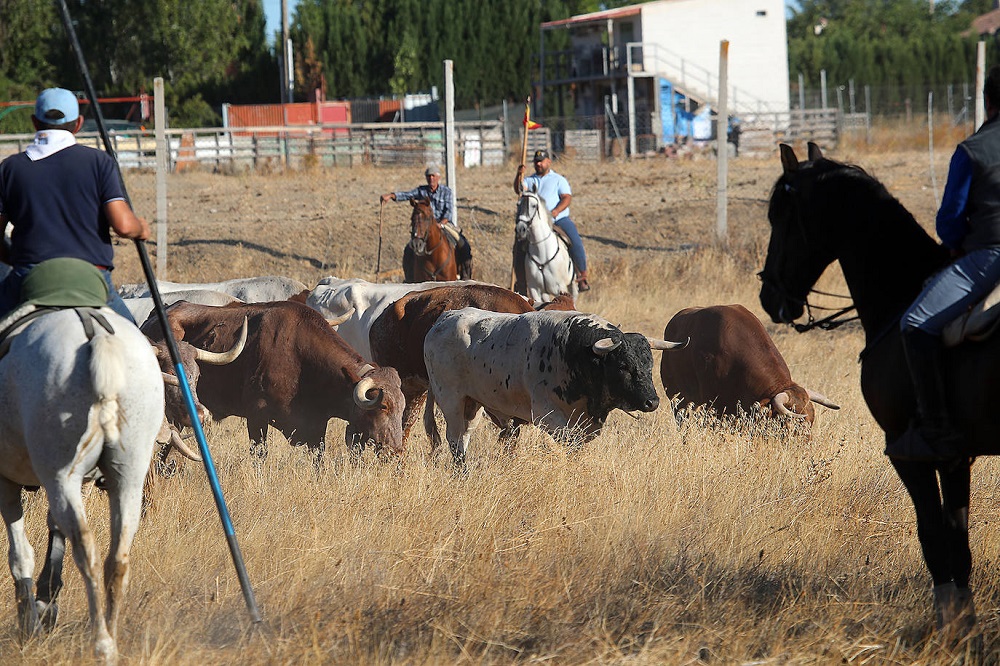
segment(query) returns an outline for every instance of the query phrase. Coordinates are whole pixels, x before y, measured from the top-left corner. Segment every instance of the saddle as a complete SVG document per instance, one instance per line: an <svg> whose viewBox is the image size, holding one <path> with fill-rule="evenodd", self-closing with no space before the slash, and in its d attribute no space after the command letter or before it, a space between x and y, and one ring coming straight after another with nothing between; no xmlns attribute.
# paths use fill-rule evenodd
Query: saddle
<svg viewBox="0 0 1000 666"><path fill-rule="evenodd" d="M958 318L947 325L942 332L942 341L945 347L955 347L965 340L981 341L990 337L1000 325L1000 285L997 285L985 298L974 305Z"/></svg>
<svg viewBox="0 0 1000 666"><path fill-rule="evenodd" d="M30 303L25 303L0 320L0 359L7 354L14 337L21 332L34 320L46 314L65 309L74 309L82 324L88 340L92 340L96 331L95 323L112 335L116 334L114 329L103 314L96 308L85 306L41 306Z"/></svg>
<svg viewBox="0 0 1000 666"><path fill-rule="evenodd" d="M74 308L81 321L88 339L93 339L95 330L94 321L112 335L114 330L98 309L106 306L108 287L99 270L91 264L75 258L55 258L39 263L25 277L21 285L22 303L0 320L0 358L7 353L13 336L20 332L34 319L56 310Z"/></svg>

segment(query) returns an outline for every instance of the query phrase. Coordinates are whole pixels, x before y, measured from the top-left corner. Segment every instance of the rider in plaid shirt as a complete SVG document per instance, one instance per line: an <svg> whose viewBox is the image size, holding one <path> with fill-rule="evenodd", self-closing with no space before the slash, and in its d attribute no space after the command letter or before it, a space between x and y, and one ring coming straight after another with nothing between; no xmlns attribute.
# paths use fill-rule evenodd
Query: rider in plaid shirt
<svg viewBox="0 0 1000 666"><path fill-rule="evenodd" d="M471 247L459 228L455 220L453 191L447 186L440 183L440 169L434 164L425 169L426 185L421 185L411 190L383 194L380 199L383 203L390 200L397 201L406 201L419 198L428 199L435 218L456 247L456 261L458 265L460 279L472 279L472 258ZM412 262L412 247L408 243L403 254L404 273L409 273ZM406 274L403 278L408 282L412 281L412 275Z"/></svg>

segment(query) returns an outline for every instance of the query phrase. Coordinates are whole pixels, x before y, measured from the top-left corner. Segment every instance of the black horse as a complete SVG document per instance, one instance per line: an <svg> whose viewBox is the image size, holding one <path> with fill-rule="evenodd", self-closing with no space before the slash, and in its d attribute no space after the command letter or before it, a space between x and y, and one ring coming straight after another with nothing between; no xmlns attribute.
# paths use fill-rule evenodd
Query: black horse
<svg viewBox="0 0 1000 666"><path fill-rule="evenodd" d="M862 395L889 442L905 431L917 408L899 333L899 318L918 295L926 279L949 262L948 250L934 241L881 183L858 167L825 159L816 144L809 144L808 161L800 163L791 147L780 145L783 172L772 191L768 214L772 230L759 293L762 306L775 322L792 323L802 315L811 289L829 264L839 261L867 338L861 357ZM950 463L891 461L914 503L921 550L933 581L938 627L970 628L976 621L969 584L972 562L968 536L971 464L975 455L1000 454L1000 336L978 343L967 342L946 352L951 407L966 439L966 458Z"/></svg>

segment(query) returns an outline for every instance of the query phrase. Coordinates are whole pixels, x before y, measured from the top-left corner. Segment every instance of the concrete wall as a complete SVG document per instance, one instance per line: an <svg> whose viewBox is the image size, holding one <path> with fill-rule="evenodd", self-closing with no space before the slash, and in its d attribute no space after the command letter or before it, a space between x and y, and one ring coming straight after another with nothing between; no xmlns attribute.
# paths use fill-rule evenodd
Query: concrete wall
<svg viewBox="0 0 1000 666"><path fill-rule="evenodd" d="M728 70L730 86L746 92L767 103L772 111L787 111L789 107L789 82L785 6L784 0L663 0L642 5L642 42L654 42L685 60L711 72L717 81L720 41L726 39L730 42ZM646 62L647 70L655 68L655 63Z"/></svg>

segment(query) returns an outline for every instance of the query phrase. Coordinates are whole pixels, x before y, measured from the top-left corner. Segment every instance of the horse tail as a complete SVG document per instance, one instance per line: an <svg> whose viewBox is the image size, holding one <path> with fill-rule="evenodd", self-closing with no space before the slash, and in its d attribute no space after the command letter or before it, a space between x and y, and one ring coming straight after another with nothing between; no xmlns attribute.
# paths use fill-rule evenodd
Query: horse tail
<svg viewBox="0 0 1000 666"><path fill-rule="evenodd" d="M119 399L126 387L127 373L125 362L128 352L125 342L118 336L100 330L89 343L91 351L89 369L93 387L97 397L95 407L97 411L97 420L107 441L117 442L120 438L120 426L123 415L120 408Z"/></svg>

